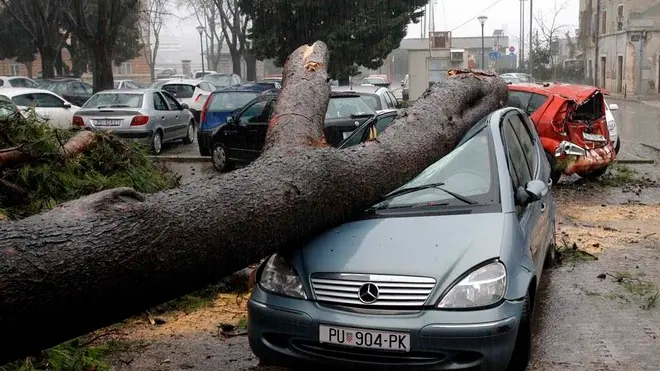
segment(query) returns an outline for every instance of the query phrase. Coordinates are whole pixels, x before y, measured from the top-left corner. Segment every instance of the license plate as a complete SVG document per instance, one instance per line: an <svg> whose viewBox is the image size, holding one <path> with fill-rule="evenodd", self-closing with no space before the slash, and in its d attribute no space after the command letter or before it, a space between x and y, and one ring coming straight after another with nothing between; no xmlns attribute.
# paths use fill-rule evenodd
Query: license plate
<svg viewBox="0 0 660 371"><path fill-rule="evenodd" d="M352 131L350 132L344 132L342 133L343 137L343 139L345 139L349 137L352 133Z"/></svg>
<svg viewBox="0 0 660 371"><path fill-rule="evenodd" d="M121 124L122 120L102 119L98 120L93 120L94 126L118 126Z"/></svg>
<svg viewBox="0 0 660 371"><path fill-rule="evenodd" d="M604 142L606 141L605 137L602 135L595 134L583 133L583 136L585 140L593 141Z"/></svg>
<svg viewBox="0 0 660 371"><path fill-rule="evenodd" d="M410 352L410 333L400 332L372 331L372 330L338 327L321 325L319 327L319 339L320 343L326 343L352 347Z"/></svg>

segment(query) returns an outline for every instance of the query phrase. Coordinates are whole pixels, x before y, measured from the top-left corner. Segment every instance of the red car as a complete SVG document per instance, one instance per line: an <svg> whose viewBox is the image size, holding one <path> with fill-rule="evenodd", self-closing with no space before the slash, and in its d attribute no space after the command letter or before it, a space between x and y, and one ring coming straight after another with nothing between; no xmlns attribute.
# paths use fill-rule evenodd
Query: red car
<svg viewBox="0 0 660 371"><path fill-rule="evenodd" d="M599 88L580 85L553 83L531 84L509 84L509 106L520 108L529 114L537 129L544 149L553 170L552 175L553 184L557 183L562 173L568 175L576 173L583 177L596 177L604 174L608 166L614 161L616 156L613 144L610 139L607 124L605 103L603 93Z"/></svg>

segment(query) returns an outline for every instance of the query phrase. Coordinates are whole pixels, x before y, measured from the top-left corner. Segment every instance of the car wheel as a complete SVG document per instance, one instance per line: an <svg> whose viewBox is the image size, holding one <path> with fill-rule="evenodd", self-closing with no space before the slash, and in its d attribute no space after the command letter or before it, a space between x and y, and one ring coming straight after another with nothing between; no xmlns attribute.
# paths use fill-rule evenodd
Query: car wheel
<svg viewBox="0 0 660 371"><path fill-rule="evenodd" d="M228 152L226 148L223 144L219 143L215 143L211 152L211 156L212 162L217 171L225 172L231 169L231 163L229 159Z"/></svg>
<svg viewBox="0 0 660 371"><path fill-rule="evenodd" d="M190 144L194 141L195 131L195 125L194 121L190 121L190 123L188 124L186 136L183 139L183 143L186 144Z"/></svg>
<svg viewBox="0 0 660 371"><path fill-rule="evenodd" d="M525 297L522 313L515 344L512 356L507 367L506 371L522 371L526 370L531 359L532 342L531 341L531 301L529 291Z"/></svg>
<svg viewBox="0 0 660 371"><path fill-rule="evenodd" d="M562 174L562 172L556 169L556 161L554 157L550 154L546 152L546 156L551 168L551 174L550 176L552 181L552 185L554 185L558 184Z"/></svg>
<svg viewBox="0 0 660 371"><path fill-rule="evenodd" d="M587 173L583 172L578 173L579 176L583 178L591 179L595 179L605 174L607 170L608 166L606 166L602 168Z"/></svg>
<svg viewBox="0 0 660 371"><path fill-rule="evenodd" d="M151 150L155 155L159 155L161 153L162 149L163 140L162 138L162 134L160 130L157 130L152 137Z"/></svg>
<svg viewBox="0 0 660 371"><path fill-rule="evenodd" d="M617 141L615 145L615 154L619 155L618 154L620 149L620 140L621 139L617 138Z"/></svg>

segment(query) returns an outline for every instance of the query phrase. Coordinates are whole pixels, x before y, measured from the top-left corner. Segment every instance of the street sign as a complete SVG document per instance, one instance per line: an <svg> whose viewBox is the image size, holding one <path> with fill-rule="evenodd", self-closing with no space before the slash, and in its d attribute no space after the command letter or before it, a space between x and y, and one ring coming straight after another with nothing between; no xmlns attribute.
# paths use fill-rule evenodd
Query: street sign
<svg viewBox="0 0 660 371"><path fill-rule="evenodd" d="M500 52L490 52L488 55L489 60L496 60L501 59L502 55Z"/></svg>
<svg viewBox="0 0 660 371"><path fill-rule="evenodd" d="M514 46L510 46L509 48L509 52L512 53L514 53L516 49L515 48Z"/></svg>

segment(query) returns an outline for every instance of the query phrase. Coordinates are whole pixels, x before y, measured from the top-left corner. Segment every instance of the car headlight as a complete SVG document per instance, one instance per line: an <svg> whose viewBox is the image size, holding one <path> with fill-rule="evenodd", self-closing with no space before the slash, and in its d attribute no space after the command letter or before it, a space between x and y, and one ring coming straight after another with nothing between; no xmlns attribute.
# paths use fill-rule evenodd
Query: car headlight
<svg viewBox="0 0 660 371"><path fill-rule="evenodd" d="M300 277L290 265L286 262L284 258L277 254L274 254L268 259L261 275L259 283L264 290L277 294L291 297L305 299L306 295Z"/></svg>
<svg viewBox="0 0 660 371"><path fill-rule="evenodd" d="M506 286L506 270L503 264L499 262L495 262L479 268L475 270L462 280L453 286L438 304L438 308L473 308L486 306L494 304L501 300L505 294Z"/></svg>

